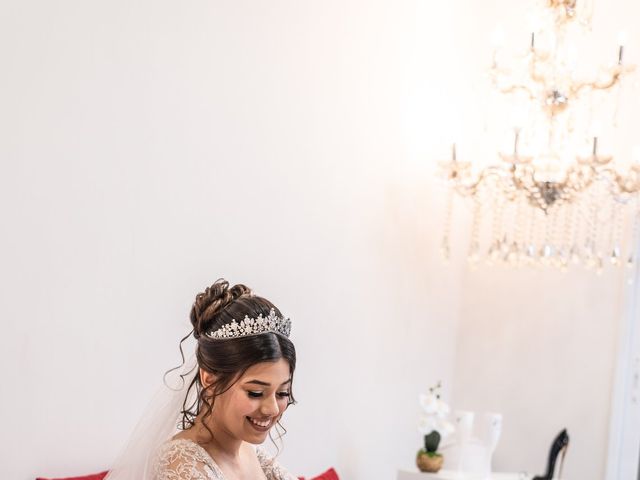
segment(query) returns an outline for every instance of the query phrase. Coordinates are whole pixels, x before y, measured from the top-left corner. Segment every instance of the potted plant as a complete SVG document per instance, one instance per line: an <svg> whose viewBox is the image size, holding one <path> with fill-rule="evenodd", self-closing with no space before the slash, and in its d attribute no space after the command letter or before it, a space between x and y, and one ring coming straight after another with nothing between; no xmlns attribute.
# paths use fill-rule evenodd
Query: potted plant
<svg viewBox="0 0 640 480"><path fill-rule="evenodd" d="M451 434L454 430L453 424L446 419L450 410L448 405L440 398L441 383L440 382L435 386L430 388L428 394L421 394L419 400L422 411L420 418L419 430L423 435L424 443L424 447L417 452L416 463L420 471L434 473L439 471L442 467L444 458L438 451L441 439Z"/></svg>

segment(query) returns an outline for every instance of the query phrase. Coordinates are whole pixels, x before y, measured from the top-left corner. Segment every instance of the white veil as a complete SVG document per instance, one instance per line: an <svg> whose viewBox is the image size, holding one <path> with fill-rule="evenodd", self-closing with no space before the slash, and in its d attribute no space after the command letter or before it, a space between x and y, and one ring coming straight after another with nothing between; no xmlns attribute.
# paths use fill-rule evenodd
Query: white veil
<svg viewBox="0 0 640 480"><path fill-rule="evenodd" d="M156 393L132 433L128 442L117 458L105 480L151 480L153 476L153 467L154 455L162 444L171 438L178 431L178 424L189 384L197 373L197 361L194 353L182 366L168 373L165 377L165 382ZM195 388L189 393L189 398L186 405L191 405L196 398L197 393Z"/></svg>

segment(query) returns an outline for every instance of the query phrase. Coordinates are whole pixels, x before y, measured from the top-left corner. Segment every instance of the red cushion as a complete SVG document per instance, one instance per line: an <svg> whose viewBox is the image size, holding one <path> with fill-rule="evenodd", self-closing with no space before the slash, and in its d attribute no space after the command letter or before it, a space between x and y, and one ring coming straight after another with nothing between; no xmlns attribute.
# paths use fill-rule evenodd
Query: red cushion
<svg viewBox="0 0 640 480"><path fill-rule="evenodd" d="M330 468L330 469L323 473L318 476L312 478L311 480L339 480L339 478L336 472L333 468Z"/></svg>
<svg viewBox="0 0 640 480"><path fill-rule="evenodd" d="M109 472L105 471L95 474L77 477L68 477L55 479L51 478L38 477L36 480L103 480Z"/></svg>

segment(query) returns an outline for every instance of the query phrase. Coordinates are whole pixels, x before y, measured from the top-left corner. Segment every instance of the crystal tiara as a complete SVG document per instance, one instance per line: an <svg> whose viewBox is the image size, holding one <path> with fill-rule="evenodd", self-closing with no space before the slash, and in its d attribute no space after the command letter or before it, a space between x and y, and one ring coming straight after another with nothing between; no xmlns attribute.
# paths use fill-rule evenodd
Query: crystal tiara
<svg viewBox="0 0 640 480"><path fill-rule="evenodd" d="M243 320L238 323L235 319L214 331L205 333L207 337L218 340L229 339L257 335L265 333L275 333L289 338L291 327L291 320L278 316L272 307L268 316L264 318L261 313L257 318L251 318L247 315Z"/></svg>

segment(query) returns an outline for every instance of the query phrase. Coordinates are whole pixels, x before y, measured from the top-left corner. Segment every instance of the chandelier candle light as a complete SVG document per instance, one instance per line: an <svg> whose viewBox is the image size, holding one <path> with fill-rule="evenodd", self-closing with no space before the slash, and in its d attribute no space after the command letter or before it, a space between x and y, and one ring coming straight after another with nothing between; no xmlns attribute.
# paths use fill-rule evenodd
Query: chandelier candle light
<svg viewBox="0 0 640 480"><path fill-rule="evenodd" d="M504 65L502 50L495 49L489 74L494 91L521 115L514 121L511 151L498 153L496 161L481 168L459 158L454 143L450 160L440 163L442 173L450 186L442 247L444 257L449 258L451 222L454 195L465 197L473 203L468 261L473 267L485 259L487 263L514 266L541 265L557 267L564 271L573 263L601 272L605 264L635 266L634 253L640 231L640 158L624 164L601 152L599 146L600 129L593 115L596 108L603 104L615 106L611 125L615 123L623 80L636 69L625 63L624 34L619 37L619 44L611 65L600 69L592 78L582 78L576 72L576 50L569 40L590 30L593 6L585 0L545 0L543 10L529 39L526 53L514 59L511 65Z"/></svg>

